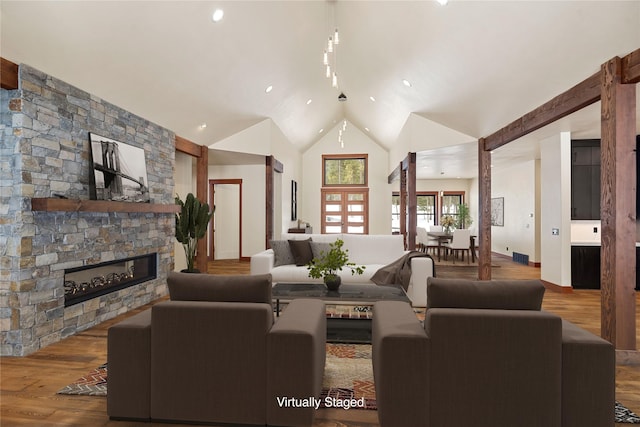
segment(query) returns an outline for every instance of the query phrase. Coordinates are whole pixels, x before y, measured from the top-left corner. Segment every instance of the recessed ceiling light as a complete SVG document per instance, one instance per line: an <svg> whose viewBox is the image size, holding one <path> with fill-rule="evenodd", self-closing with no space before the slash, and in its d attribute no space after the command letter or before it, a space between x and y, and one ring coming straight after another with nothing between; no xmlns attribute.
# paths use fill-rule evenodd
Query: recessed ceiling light
<svg viewBox="0 0 640 427"><path fill-rule="evenodd" d="M199 129L204 129L208 126L207 125L206 123L202 123L199 127L201 128Z"/></svg>
<svg viewBox="0 0 640 427"><path fill-rule="evenodd" d="M408 87L412 87L411 81L410 83L407 79L403 79L402 81L405 86Z"/></svg>
<svg viewBox="0 0 640 427"><path fill-rule="evenodd" d="M437 0L438 3L443 6L447 4L448 2L448 0Z"/></svg>
<svg viewBox="0 0 640 427"><path fill-rule="evenodd" d="M224 15L224 11L221 9L217 9L213 12L212 17L212 21L215 22L220 22L222 19Z"/></svg>
<svg viewBox="0 0 640 427"><path fill-rule="evenodd" d="M306 105L308 105L312 103L312 99L308 99L306 103Z"/></svg>
<svg viewBox="0 0 640 427"><path fill-rule="evenodd" d="M370 129L367 127L363 128L366 130L364 131L370 132Z"/></svg>
<svg viewBox="0 0 640 427"><path fill-rule="evenodd" d="M371 95L369 99L374 102L376 101L374 97L372 96Z"/></svg>
<svg viewBox="0 0 640 427"><path fill-rule="evenodd" d="M272 91L273 87L272 85L269 85L265 90L266 93L270 93Z"/></svg>
<svg viewBox="0 0 640 427"><path fill-rule="evenodd" d="M322 128L321 128L318 133L320 134L323 133L324 129Z"/></svg>

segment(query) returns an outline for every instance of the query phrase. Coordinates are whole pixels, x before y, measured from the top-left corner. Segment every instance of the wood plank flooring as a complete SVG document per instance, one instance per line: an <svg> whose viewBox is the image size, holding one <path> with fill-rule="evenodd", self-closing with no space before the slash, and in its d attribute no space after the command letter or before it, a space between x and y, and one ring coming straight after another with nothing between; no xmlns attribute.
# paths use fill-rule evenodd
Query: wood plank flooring
<svg viewBox="0 0 640 427"><path fill-rule="evenodd" d="M117 421L110 421L106 414L106 397L94 397L58 395L55 392L106 361L106 338L108 329L112 324L149 307L145 306L94 327L43 349L29 356L20 358L8 357L0 359L0 423L1 427L14 426L111 426L130 427L144 425L169 425L165 424L147 424ZM600 291L575 291L571 293L562 293L547 291L544 300L544 309L557 314L597 334L600 329ZM377 411L349 410L334 409L318 411L314 427L378 427ZM616 399L640 415L640 366L617 366L616 379ZM539 278L539 269L520 265L503 258L494 257L492 275L494 279L507 278L517 279ZM250 263L236 261L218 261L209 263L209 273L248 274ZM439 264L437 268L438 277L477 277L477 271L472 268L462 268Z"/></svg>

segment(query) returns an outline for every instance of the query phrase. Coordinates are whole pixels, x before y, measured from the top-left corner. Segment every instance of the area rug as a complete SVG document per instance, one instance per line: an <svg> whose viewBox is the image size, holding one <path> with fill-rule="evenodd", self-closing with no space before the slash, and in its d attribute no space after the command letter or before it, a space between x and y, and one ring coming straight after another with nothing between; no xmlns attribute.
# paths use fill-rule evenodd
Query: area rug
<svg viewBox="0 0 640 427"><path fill-rule="evenodd" d="M100 396L107 396L107 364L105 363L77 380L58 391L57 394Z"/></svg>
<svg viewBox="0 0 640 427"><path fill-rule="evenodd" d="M326 344L326 361L321 398L322 402L321 407L326 407L327 402L331 406L332 402L356 399L364 403L364 407L358 409L377 410L371 361L371 345L343 344ZM107 396L107 364L105 363L57 392L59 394L93 396Z"/></svg>
<svg viewBox="0 0 640 427"><path fill-rule="evenodd" d="M364 409L373 411L377 409L371 361L371 345L361 344L327 344L326 363L321 397L322 403L321 407L325 407L326 397L340 401L351 399L364 400ZM98 367L72 383L58 391L58 394L74 395L107 396L107 363ZM615 423L640 424L640 417L620 403L616 401L615 406Z"/></svg>

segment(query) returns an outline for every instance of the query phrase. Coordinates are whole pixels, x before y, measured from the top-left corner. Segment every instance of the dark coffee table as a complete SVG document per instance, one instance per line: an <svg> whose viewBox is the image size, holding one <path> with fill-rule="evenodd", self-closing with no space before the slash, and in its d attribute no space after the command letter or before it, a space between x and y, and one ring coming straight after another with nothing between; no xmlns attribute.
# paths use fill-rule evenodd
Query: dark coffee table
<svg viewBox="0 0 640 427"><path fill-rule="evenodd" d="M281 304L299 298L306 298L321 299L329 306L353 306L354 310L338 310L332 313L328 313L327 320L327 342L356 343L371 343L371 309L374 302L381 300L390 300L410 302L403 288L398 285L377 285L372 283L352 284L342 284L338 291L329 291L323 283L276 283L272 290L272 295L276 302L276 316L280 314Z"/></svg>

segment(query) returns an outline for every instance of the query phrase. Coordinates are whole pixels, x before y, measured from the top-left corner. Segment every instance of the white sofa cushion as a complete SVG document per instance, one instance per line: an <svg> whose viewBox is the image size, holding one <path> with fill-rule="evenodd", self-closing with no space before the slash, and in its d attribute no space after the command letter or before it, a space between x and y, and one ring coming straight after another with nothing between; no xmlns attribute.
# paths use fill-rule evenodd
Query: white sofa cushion
<svg viewBox="0 0 640 427"><path fill-rule="evenodd" d="M342 237L344 244L343 249L349 249L349 261L353 262L359 265L379 264L386 265L400 258L404 253L404 244L402 235L364 235L344 234Z"/></svg>
<svg viewBox="0 0 640 427"><path fill-rule="evenodd" d="M305 267L299 267L295 265L284 265L273 268L271 271L273 283L284 282L289 282L293 283L297 282L302 283L314 282L318 283L322 283L322 279L313 279L308 276L308 269ZM379 268L383 267L383 265L367 265L362 275L352 275L351 269L345 267L343 270L338 272L338 273L342 280L342 283L371 283L370 280L373 275Z"/></svg>

